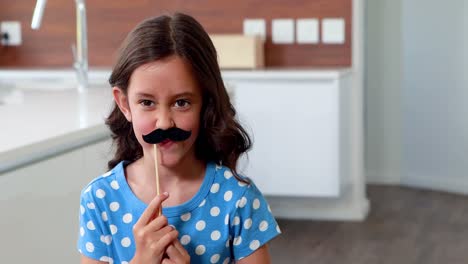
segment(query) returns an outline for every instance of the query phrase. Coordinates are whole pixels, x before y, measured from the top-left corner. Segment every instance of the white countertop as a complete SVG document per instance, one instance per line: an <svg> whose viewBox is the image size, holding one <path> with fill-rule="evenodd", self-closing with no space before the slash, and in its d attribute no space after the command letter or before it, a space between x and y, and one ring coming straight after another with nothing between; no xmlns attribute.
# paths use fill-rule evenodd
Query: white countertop
<svg viewBox="0 0 468 264"><path fill-rule="evenodd" d="M0 118L2 122L0 132L0 173L70 150L77 147L108 138L110 133L104 123L105 117L109 114L112 104L111 90L107 82L111 69L98 69L90 71L89 75L91 87L87 92L79 94L73 87L76 82L74 71L68 70L0 70L0 103L3 99L7 104L0 104ZM223 79L275 79L279 78L292 79L333 79L352 72L348 69L313 70L309 69L287 70L278 70L249 71L223 71Z"/></svg>

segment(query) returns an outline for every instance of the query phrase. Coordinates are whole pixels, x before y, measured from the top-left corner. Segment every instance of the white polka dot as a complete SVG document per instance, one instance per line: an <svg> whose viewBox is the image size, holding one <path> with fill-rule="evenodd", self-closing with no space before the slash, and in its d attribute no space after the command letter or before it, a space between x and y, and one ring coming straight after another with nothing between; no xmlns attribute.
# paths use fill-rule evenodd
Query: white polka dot
<svg viewBox="0 0 468 264"><path fill-rule="evenodd" d="M196 225L196 229L199 231L201 231L205 229L206 225L205 221L201 220L197 222Z"/></svg>
<svg viewBox="0 0 468 264"><path fill-rule="evenodd" d="M188 221L191 217L191 213L190 212L182 215L180 216L182 217L180 217L182 221Z"/></svg>
<svg viewBox="0 0 468 264"><path fill-rule="evenodd" d="M197 255L203 255L205 253L206 249L204 245L200 245L196 247L195 252Z"/></svg>
<svg viewBox="0 0 468 264"><path fill-rule="evenodd" d="M226 202L231 200L232 199L232 195L233 195L232 191L227 191L224 195L224 199Z"/></svg>
<svg viewBox="0 0 468 264"><path fill-rule="evenodd" d="M206 199L205 199L200 203L199 207L203 207L205 205L206 201Z"/></svg>
<svg viewBox="0 0 468 264"><path fill-rule="evenodd" d="M115 180L113 180L110 184L111 188L115 190L118 190L120 188L119 183Z"/></svg>
<svg viewBox="0 0 468 264"><path fill-rule="evenodd" d="M276 227L276 231L279 233L281 233L280 227L277 225Z"/></svg>
<svg viewBox="0 0 468 264"><path fill-rule="evenodd" d="M221 186L217 183L216 183L212 185L211 190L210 188L211 193L217 193L219 191L220 187Z"/></svg>
<svg viewBox="0 0 468 264"><path fill-rule="evenodd" d="M234 217L233 225L239 225L240 223L240 219L237 215L236 217Z"/></svg>
<svg viewBox="0 0 468 264"><path fill-rule="evenodd" d="M130 264L126 261L122 261L121 264Z"/></svg>
<svg viewBox="0 0 468 264"><path fill-rule="evenodd" d="M87 242L85 245L87 251L89 252L93 252L94 250L94 246L91 242Z"/></svg>
<svg viewBox="0 0 468 264"><path fill-rule="evenodd" d="M107 177L111 175L112 171L109 171L107 172L101 176L106 177Z"/></svg>
<svg viewBox="0 0 468 264"><path fill-rule="evenodd" d="M129 247L131 245L131 241L130 238L126 237L121 240L121 245L124 247Z"/></svg>
<svg viewBox="0 0 468 264"><path fill-rule="evenodd" d="M107 221L108 219L107 213L105 211L101 213L101 217L103 221Z"/></svg>
<svg viewBox="0 0 468 264"><path fill-rule="evenodd" d="M81 204L80 206L80 211L82 215L85 213L85 209Z"/></svg>
<svg viewBox="0 0 468 264"><path fill-rule="evenodd" d="M87 224L87 228L90 230L95 230L96 229L94 223L92 221L88 221Z"/></svg>
<svg viewBox="0 0 468 264"><path fill-rule="evenodd" d="M180 241L182 245L187 245L189 242L190 244L191 238L189 235L185 235L183 236L182 236Z"/></svg>
<svg viewBox="0 0 468 264"><path fill-rule="evenodd" d="M87 203L87 207L90 209L95 209L95 204L91 202L92 203Z"/></svg>
<svg viewBox="0 0 468 264"><path fill-rule="evenodd" d="M237 200L235 206L235 208L238 208L239 206L240 200Z"/></svg>
<svg viewBox="0 0 468 264"><path fill-rule="evenodd" d="M117 226L113 225L110 225L111 234L113 235L117 233L118 229Z"/></svg>
<svg viewBox="0 0 468 264"><path fill-rule="evenodd" d="M89 192L91 190L92 186L89 186L89 188L88 186L84 192L85 193Z"/></svg>
<svg viewBox="0 0 468 264"><path fill-rule="evenodd" d="M242 237L240 236L236 237L235 236L233 244L236 246L240 245L242 241Z"/></svg>
<svg viewBox="0 0 468 264"><path fill-rule="evenodd" d="M107 256L102 256L99 260L101 261L110 262L110 258Z"/></svg>
<svg viewBox="0 0 468 264"><path fill-rule="evenodd" d="M249 218L245 220L244 223L244 228L246 229L250 229L250 228L252 225L252 220L253 219Z"/></svg>
<svg viewBox="0 0 468 264"><path fill-rule="evenodd" d="M132 222L133 218L132 214L130 213L128 213L124 215L123 218L123 222L127 224L131 222Z"/></svg>
<svg viewBox="0 0 468 264"><path fill-rule="evenodd" d="M106 244L109 245L110 245L112 241L112 237L110 235L106 235L104 239Z"/></svg>
<svg viewBox="0 0 468 264"><path fill-rule="evenodd" d="M241 187L244 187L248 185L244 182L240 181L238 181L238 185Z"/></svg>
<svg viewBox="0 0 468 264"><path fill-rule="evenodd" d="M212 232L211 235L211 239L215 241L219 240L221 236L221 235L220 231L216 230Z"/></svg>
<svg viewBox="0 0 468 264"><path fill-rule="evenodd" d="M251 250L255 250L259 248L260 244L259 240L254 240L250 243L249 247Z"/></svg>
<svg viewBox="0 0 468 264"><path fill-rule="evenodd" d="M228 213L225 217L225 225L228 225L229 221L229 215Z"/></svg>
<svg viewBox="0 0 468 264"><path fill-rule="evenodd" d="M267 230L268 228L268 222L266 221L262 221L259 226L259 230L263 232Z"/></svg>
<svg viewBox="0 0 468 264"><path fill-rule="evenodd" d="M272 212L269 204L267 207L269 212L271 213Z"/></svg>
<svg viewBox="0 0 468 264"><path fill-rule="evenodd" d="M80 233L81 237L83 237L85 233L85 231L83 227L80 227Z"/></svg>
<svg viewBox="0 0 468 264"><path fill-rule="evenodd" d="M230 260L230 259L228 256L223 262L223 264L229 264Z"/></svg>
<svg viewBox="0 0 468 264"><path fill-rule="evenodd" d="M110 210L114 212L116 212L119 208L120 206L118 202L112 202L110 205Z"/></svg>
<svg viewBox="0 0 468 264"><path fill-rule="evenodd" d="M259 199L255 199L253 202L253 208L256 210L260 208L260 203Z"/></svg>
<svg viewBox="0 0 468 264"><path fill-rule="evenodd" d="M226 248L229 248L231 240L231 236L229 236L229 238L226 242L226 246L225 244Z"/></svg>
<svg viewBox="0 0 468 264"><path fill-rule="evenodd" d="M112 237L109 235L106 236L102 235L101 234L100 240L107 245L110 245L112 241Z"/></svg>
<svg viewBox="0 0 468 264"><path fill-rule="evenodd" d="M107 256L103 256L98 260L103 261L109 262L108 261L109 257Z"/></svg>
<svg viewBox="0 0 468 264"><path fill-rule="evenodd" d="M100 199L104 198L106 194L104 190L100 189L99 188L96 192L96 197L100 198Z"/></svg>
<svg viewBox="0 0 468 264"><path fill-rule="evenodd" d="M220 255L218 254L213 255L210 259L210 262L214 264L214 263L218 263L219 259L220 259Z"/></svg>
<svg viewBox="0 0 468 264"><path fill-rule="evenodd" d="M233 175L231 171L227 170L224 172L224 176L226 179L230 179Z"/></svg>
<svg viewBox="0 0 468 264"><path fill-rule="evenodd" d="M219 207L215 207L217 206L213 207L212 207L210 211L211 216L215 217L219 215L220 214L220 210Z"/></svg>
<svg viewBox="0 0 468 264"><path fill-rule="evenodd" d="M247 203L247 198L245 197L243 197L240 199L239 206L241 208L245 207L245 206Z"/></svg>

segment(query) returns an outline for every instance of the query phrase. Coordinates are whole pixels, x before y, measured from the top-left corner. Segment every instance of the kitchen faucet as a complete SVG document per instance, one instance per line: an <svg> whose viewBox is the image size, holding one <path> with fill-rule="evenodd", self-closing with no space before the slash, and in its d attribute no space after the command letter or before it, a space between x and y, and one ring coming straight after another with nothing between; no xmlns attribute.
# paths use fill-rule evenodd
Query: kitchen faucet
<svg viewBox="0 0 468 264"><path fill-rule="evenodd" d="M78 91L81 92L85 91L88 87L88 63L87 40L87 34L86 13L85 0L75 0L76 6L76 46L72 44L72 50L74 58L74 62L73 66L75 70L77 75L78 85ZM37 0L32 19L31 28L36 30L39 29L44 11L47 0Z"/></svg>

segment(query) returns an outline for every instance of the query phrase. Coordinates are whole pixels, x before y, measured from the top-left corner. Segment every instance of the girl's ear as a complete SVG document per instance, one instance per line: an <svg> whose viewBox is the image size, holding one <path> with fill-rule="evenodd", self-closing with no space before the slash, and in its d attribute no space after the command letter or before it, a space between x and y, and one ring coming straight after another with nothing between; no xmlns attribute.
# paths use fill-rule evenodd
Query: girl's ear
<svg viewBox="0 0 468 264"><path fill-rule="evenodd" d="M129 122L131 122L131 114L128 102L128 98L123 91L123 90L118 87L113 87L112 90L114 99L120 110Z"/></svg>

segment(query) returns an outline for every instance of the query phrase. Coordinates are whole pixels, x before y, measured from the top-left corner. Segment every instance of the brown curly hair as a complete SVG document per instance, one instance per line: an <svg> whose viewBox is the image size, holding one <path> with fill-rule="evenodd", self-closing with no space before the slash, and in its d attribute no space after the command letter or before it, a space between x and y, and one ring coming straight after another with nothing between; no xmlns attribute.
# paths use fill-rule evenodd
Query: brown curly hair
<svg viewBox="0 0 468 264"><path fill-rule="evenodd" d="M198 159L207 162L211 161L228 167L238 180L246 182L236 171L237 162L241 154L245 153L251 146L251 140L245 130L235 119L236 111L230 102L228 94L224 85L218 63L216 50L210 38L203 28L195 19L188 15L176 12L173 16L164 15L146 20L137 25L129 34L121 47L120 54L109 78L109 82L112 87L119 87L126 95L131 74L141 65L175 55L179 56L190 64L196 80L202 89L202 105L199 134L195 142L195 154ZM125 117L115 103L113 109L105 121L112 133L113 144L117 148L114 158L107 163L110 170L122 160L135 161L143 156L143 151L135 136L132 125Z"/></svg>

